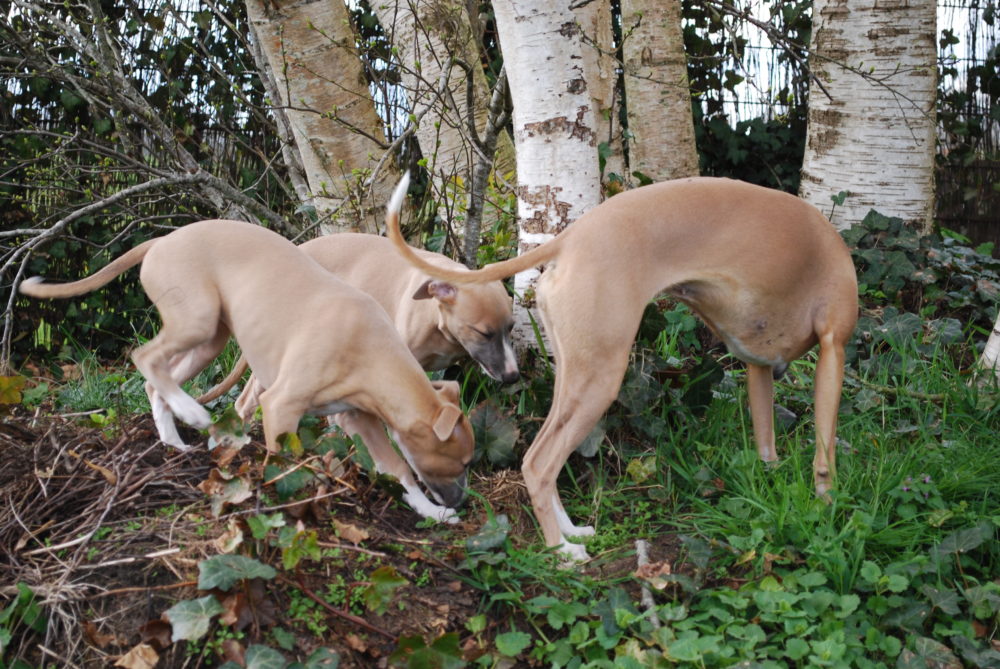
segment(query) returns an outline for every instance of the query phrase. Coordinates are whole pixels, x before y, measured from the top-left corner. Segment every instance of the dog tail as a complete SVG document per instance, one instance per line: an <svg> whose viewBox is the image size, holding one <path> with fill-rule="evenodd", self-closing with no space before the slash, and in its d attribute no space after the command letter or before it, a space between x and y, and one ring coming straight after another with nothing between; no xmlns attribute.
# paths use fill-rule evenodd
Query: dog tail
<svg viewBox="0 0 1000 669"><path fill-rule="evenodd" d="M44 279L37 276L28 278L21 282L19 289L22 294L42 299L64 298L80 295L100 288L127 270L141 262L150 249L159 240L153 239L140 244L117 258L90 276L75 282L50 284L43 283Z"/></svg>
<svg viewBox="0 0 1000 669"><path fill-rule="evenodd" d="M552 259L558 251L560 241L558 237L521 255L508 260L490 264L478 270L449 269L432 264L420 257L405 241L399 228L399 216L409 183L409 175L407 171L403 176L396 188L387 207L386 220L387 235L401 255L416 268L435 278L461 283L482 283L501 280L517 273L545 263Z"/></svg>
<svg viewBox="0 0 1000 669"><path fill-rule="evenodd" d="M245 357L241 355L232 369L225 379L202 395L195 400L200 404L204 404L218 398L234 386L239 380L248 367Z"/></svg>

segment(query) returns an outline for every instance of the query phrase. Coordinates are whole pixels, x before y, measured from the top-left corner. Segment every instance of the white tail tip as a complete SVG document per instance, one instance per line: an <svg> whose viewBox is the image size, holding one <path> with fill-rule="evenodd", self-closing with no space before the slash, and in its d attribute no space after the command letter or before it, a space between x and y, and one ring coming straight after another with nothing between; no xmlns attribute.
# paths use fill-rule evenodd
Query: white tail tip
<svg viewBox="0 0 1000 669"><path fill-rule="evenodd" d="M402 176L391 197L387 207L387 214L399 214L408 189L410 181L409 171L405 171Z"/></svg>

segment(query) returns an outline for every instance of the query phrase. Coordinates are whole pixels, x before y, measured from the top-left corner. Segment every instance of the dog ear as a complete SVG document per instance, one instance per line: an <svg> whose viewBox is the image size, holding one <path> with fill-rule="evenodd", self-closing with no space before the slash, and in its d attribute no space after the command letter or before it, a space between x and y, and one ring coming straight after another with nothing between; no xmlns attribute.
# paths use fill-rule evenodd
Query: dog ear
<svg viewBox="0 0 1000 669"><path fill-rule="evenodd" d="M433 425L433 430L435 434L440 441L445 441L451 436L454 429L462 416L462 412L458 406L453 404L445 404L439 409Z"/></svg>
<svg viewBox="0 0 1000 669"><path fill-rule="evenodd" d="M441 380L432 380L431 385L443 400L455 404L459 404L460 386L457 381Z"/></svg>
<svg viewBox="0 0 1000 669"><path fill-rule="evenodd" d="M412 299L417 300L434 298L446 304L453 304L457 298L458 289L452 284L442 280L428 279L421 285L413 295Z"/></svg>

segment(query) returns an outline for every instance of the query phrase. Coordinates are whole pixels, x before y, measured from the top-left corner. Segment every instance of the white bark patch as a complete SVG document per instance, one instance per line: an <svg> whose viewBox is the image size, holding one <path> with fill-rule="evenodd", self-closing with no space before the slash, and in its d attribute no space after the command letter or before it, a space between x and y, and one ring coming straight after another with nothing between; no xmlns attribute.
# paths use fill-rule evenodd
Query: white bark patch
<svg viewBox="0 0 1000 669"><path fill-rule="evenodd" d="M519 233L519 251L523 253L528 244L537 245L537 235L554 234L601 201L594 114L583 66L580 33L573 14L563 2L516 2L512 0L496 0L494 9L514 104L513 121L517 160ZM521 305L516 305L513 340L520 347L534 345L534 335L527 312ZM515 278L515 289L532 294L537 271Z"/></svg>
<svg viewBox="0 0 1000 669"><path fill-rule="evenodd" d="M846 191L850 196L833 210L832 222L842 229L860 221L873 208L887 215L899 216L922 227L930 226L933 207L933 164L935 148L936 44L936 7L933 0L912 0L908 2L863 1L847 3L842 0L815 0L810 64L826 91L813 82L810 87L809 127L799 195L828 215L834 207L830 197Z"/></svg>

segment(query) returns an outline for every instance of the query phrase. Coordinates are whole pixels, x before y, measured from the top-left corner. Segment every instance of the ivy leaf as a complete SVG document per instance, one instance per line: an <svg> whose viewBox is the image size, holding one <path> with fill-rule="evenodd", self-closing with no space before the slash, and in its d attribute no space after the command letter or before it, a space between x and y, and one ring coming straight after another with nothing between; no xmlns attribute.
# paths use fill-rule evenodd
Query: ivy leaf
<svg viewBox="0 0 1000 669"><path fill-rule="evenodd" d="M511 529L510 523L506 514L500 514L488 519L481 530L475 535L467 539L466 546L469 551L478 552L483 552L491 550L502 545L506 539Z"/></svg>
<svg viewBox="0 0 1000 669"><path fill-rule="evenodd" d="M247 523L254 538L260 540L265 538L270 529L274 529L286 526L286 521L284 515L279 511L269 515L260 514L247 519Z"/></svg>
<svg viewBox="0 0 1000 669"><path fill-rule="evenodd" d="M284 669L288 663L281 653L276 650L266 646L256 644L248 647L245 655L246 669Z"/></svg>
<svg viewBox="0 0 1000 669"><path fill-rule="evenodd" d="M251 558L239 555L216 555L200 562L198 588L202 590L210 590L216 588L227 591L238 581L259 578L270 580L276 575L276 571L271 567Z"/></svg>
<svg viewBox="0 0 1000 669"><path fill-rule="evenodd" d="M207 633L212 618L220 614L225 610L212 594L198 599L179 602L166 611L164 615L171 624L172 628L171 641L176 642L182 640L197 640Z"/></svg>
<svg viewBox="0 0 1000 669"><path fill-rule="evenodd" d="M514 449L519 433L514 421L500 409L498 405L492 400L488 399L477 406L470 414L470 418L474 431L476 447L492 463L499 466L508 466L516 460Z"/></svg>
<svg viewBox="0 0 1000 669"><path fill-rule="evenodd" d="M515 657L525 650L531 642L531 637L526 633L518 631L513 631L497 635L495 642L497 650L503 655L510 657Z"/></svg>
<svg viewBox="0 0 1000 669"><path fill-rule="evenodd" d="M285 501L306 486L314 477L310 471L304 468L297 469L286 474L283 467L274 464L270 464L265 467L264 473L265 485L272 484L280 500Z"/></svg>
<svg viewBox="0 0 1000 669"><path fill-rule="evenodd" d="M913 650L905 649L901 652L896 667L937 667L941 669L961 669L962 665L948 647L930 638L919 636L913 642Z"/></svg>
<svg viewBox="0 0 1000 669"><path fill-rule="evenodd" d="M943 538L938 546L931 550L932 556L939 560L949 554L956 553L964 553L976 548L993 535L992 527L985 522L974 527L961 529Z"/></svg>
<svg viewBox="0 0 1000 669"><path fill-rule="evenodd" d="M927 584L921 586L921 591L928 599L934 607L951 616L956 616L961 613L961 609L959 605L959 596L957 592L952 590L939 590Z"/></svg>
<svg viewBox="0 0 1000 669"><path fill-rule="evenodd" d="M339 666L340 656L336 651L328 648L318 648L309 656L303 665L303 669L335 669Z"/></svg>
<svg viewBox="0 0 1000 669"><path fill-rule="evenodd" d="M598 422L588 435L576 448L576 453L586 458L590 458L594 456L603 442L606 436L606 431L602 422Z"/></svg>
<svg viewBox="0 0 1000 669"><path fill-rule="evenodd" d="M384 614L396 591L409 583L406 579L399 575L394 567L386 565L375 570L370 576L370 585L362 592L366 607L380 615Z"/></svg>
<svg viewBox="0 0 1000 669"><path fill-rule="evenodd" d="M434 667L440 669L456 669L466 666L459 644L459 638L457 633L451 632L443 635L428 645L420 635L406 636L400 637L396 649L389 658L390 663L394 666L402 664L405 660L405 666L414 668L427 667Z"/></svg>

